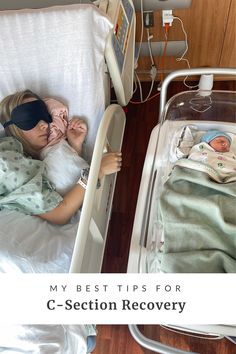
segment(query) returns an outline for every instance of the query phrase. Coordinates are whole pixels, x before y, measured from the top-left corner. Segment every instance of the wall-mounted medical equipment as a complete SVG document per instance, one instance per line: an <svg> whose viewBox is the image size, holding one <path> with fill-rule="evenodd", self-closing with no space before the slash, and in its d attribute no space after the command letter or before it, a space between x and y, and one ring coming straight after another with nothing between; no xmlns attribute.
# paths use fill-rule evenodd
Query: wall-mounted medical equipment
<svg viewBox="0 0 236 354"><path fill-rule="evenodd" d="M135 36L135 11L131 0L122 0L120 1L110 1L110 4L108 14L114 24L114 30L111 32L106 45L106 60L110 68L111 79L118 83L114 88L118 99L119 99L120 104L125 105L127 101L129 101L133 93L133 79Z"/></svg>
<svg viewBox="0 0 236 354"><path fill-rule="evenodd" d="M161 10L167 10L178 9L189 8L191 5L192 0L137 0L133 0L134 6L136 10L140 10L143 4L143 8L144 11ZM141 1L144 3L141 5Z"/></svg>

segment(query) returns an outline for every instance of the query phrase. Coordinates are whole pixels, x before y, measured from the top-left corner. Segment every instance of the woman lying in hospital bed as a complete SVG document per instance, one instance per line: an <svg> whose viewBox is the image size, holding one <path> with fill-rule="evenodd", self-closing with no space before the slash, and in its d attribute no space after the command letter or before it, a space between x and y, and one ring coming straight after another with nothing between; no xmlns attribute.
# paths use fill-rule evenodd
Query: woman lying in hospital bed
<svg viewBox="0 0 236 354"><path fill-rule="evenodd" d="M0 116L7 133L10 137L2 138L0 142L2 181L2 187L0 203L2 209L16 210L26 214L35 215L53 223L60 224L66 224L81 206L83 201L88 171L88 165L80 156L84 139L87 131L85 123L77 118L72 120L61 129L61 135L56 128L56 138L52 144L52 137L55 133L55 116L53 123L49 111L61 104L54 100L46 100L47 104L31 91L27 90L7 97L1 102ZM106 175L119 171L121 166L121 153L109 153L104 155L101 164L99 175L99 179ZM70 154L77 156L78 166L71 166L76 170L76 174L80 173L81 177L73 175L72 180L76 177L77 183L70 182L63 191L59 188L63 197L55 189L54 185L66 172L70 174L70 165L66 159ZM67 149L70 144L70 151L60 164L57 154L62 143ZM52 186L50 182L51 172L56 165L63 167L63 171L59 169L55 179L51 177ZM27 158L24 154L37 158L50 158L45 170L45 164L38 160ZM51 152L49 146L55 146L53 160L50 156ZM60 106L61 112L66 112L64 107ZM59 124L63 126L63 120L59 119ZM50 133L49 126L50 122L53 126ZM54 161L53 166L50 166L50 161ZM68 143L64 140L67 136Z"/></svg>
<svg viewBox="0 0 236 354"><path fill-rule="evenodd" d="M188 155L176 161L170 175L163 188L158 206L158 219L163 228L164 236L164 243L157 255L162 272L236 272L236 221L235 217L236 195L236 160L235 137L230 133L213 130L204 133L198 143L188 148ZM181 151L181 146L177 149Z"/></svg>

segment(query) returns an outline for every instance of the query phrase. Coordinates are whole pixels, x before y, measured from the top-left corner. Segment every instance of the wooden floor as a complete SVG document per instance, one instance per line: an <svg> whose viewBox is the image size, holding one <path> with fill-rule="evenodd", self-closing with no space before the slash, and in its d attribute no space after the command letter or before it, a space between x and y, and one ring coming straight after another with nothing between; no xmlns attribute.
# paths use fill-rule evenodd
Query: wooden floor
<svg viewBox="0 0 236 354"><path fill-rule="evenodd" d="M132 229L141 175L147 147L151 131L158 122L159 98L156 98L144 104L136 105L130 103L127 108L127 119L123 146L122 150L123 156L123 166L121 171L118 176L114 200L113 208L103 266L102 271L108 273L126 273ZM236 353L236 347L232 343L225 339L219 341L193 338L186 336L173 333L159 326L144 326L143 330L145 334L162 342L176 347L180 349L190 350L203 354L229 354ZM94 354L145 354L150 353L140 347L133 339L130 334L127 326L124 325L98 326L98 330L97 345ZM226 82L216 82L213 89L223 89L236 90L236 81L230 81ZM169 97L183 90L187 90L181 82L175 82L170 85L168 92ZM144 90L148 92L148 82L144 86Z"/></svg>

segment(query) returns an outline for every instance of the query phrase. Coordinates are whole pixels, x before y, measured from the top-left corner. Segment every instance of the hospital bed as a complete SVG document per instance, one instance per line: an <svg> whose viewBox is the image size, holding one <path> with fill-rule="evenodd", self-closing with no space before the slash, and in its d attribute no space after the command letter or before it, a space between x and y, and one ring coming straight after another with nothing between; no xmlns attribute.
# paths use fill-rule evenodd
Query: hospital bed
<svg viewBox="0 0 236 354"><path fill-rule="evenodd" d="M190 221L194 223L188 226L188 217L192 211L188 209L180 223L171 216L179 213L175 209L173 214L167 216L167 220L162 217L166 211L160 210L162 206L160 202L161 198L165 198L169 191L164 187L173 173L173 168L180 160L188 156L188 152L194 144L198 143L203 133L210 129L215 129L231 133L232 140L231 147L236 151L236 91L231 91L197 90L181 92L172 97L166 102L168 86L172 80L190 75L231 75L234 80L236 76L236 69L202 68L189 70L179 70L168 75L162 84L160 102L159 122L152 131L147 150L140 186L132 234L128 265L128 272L135 273L150 273L171 272L175 273L184 272L223 272L227 271L222 265L215 268L203 260L204 266L200 269L200 261L196 262L195 267L188 263L188 252L198 251L198 260L201 256L201 246L198 250L198 242L194 242L194 234L196 230L193 217ZM220 338L224 336L233 339L236 334L236 327L223 325L195 326L197 325L176 326L172 325L173 329L181 329L190 333L211 334ZM177 349L169 347L145 337L140 331L136 325L131 325L130 330L134 338L144 347L159 353L183 353ZM230 272L236 273L236 241L235 237L236 231L235 208L233 208L232 220L228 222L232 228L231 236L225 231L225 239L230 238L229 250L223 249L230 258ZM180 224L186 239L181 241L183 249L179 248L175 249L175 238ZM174 191L180 195L177 204L179 209L186 202L181 190ZM206 235L209 222L205 215L200 218L205 221L204 229ZM171 233L168 227L168 221L175 224L175 230ZM228 205L235 205L235 197L227 200ZM221 245L224 249L224 240L220 240L213 249ZM205 200L201 199L200 203L203 209ZM217 181L215 185L222 186L222 181ZM235 187L235 178L229 184ZM166 203L169 212L172 206ZM188 239L192 248L187 247ZM214 226L209 234L214 232ZM181 257L176 257L179 251ZM200 228L197 224L197 233ZM204 191L204 199L207 196ZM210 245L208 251L210 256Z"/></svg>
<svg viewBox="0 0 236 354"><path fill-rule="evenodd" d="M133 75L135 24L135 12L131 0L113 0L79 4L75 1L21 1L0 1L0 100L14 92L29 89L43 97L52 97L67 103L70 117L79 116L86 120L88 127L88 134L84 147L84 157L90 164L90 174L82 208L75 219L63 226L53 225L39 218L12 211L2 210L0 214L0 272L5 273L33 272L40 273L61 273L100 272L102 263L116 179L116 175L106 176L102 181L100 190L96 190L99 168L103 152L121 150L125 121L125 115L122 107L128 103L133 91ZM11 337L12 351L31 349L30 345L41 353L48 353L65 345L64 353L86 353L86 337L96 333L92 329L87 330L86 326L62 326L18 326L14 330L16 340L14 344ZM0 345L7 353L7 327L1 333ZM119 104L110 104L111 80ZM5 132L1 127L1 137Z"/></svg>
<svg viewBox="0 0 236 354"><path fill-rule="evenodd" d="M117 151L121 149L125 120L125 115L122 107L127 104L132 95L133 87L133 77L135 14L132 2L125 0L119 1L113 0L108 2L102 1L101 5L80 4L46 7L47 1L36 2L45 8L0 11L1 30L0 37L0 74L1 78L0 93L1 100L9 94L28 88L42 97L52 97L63 101L69 108L69 117L79 116L88 123L88 133L84 147L84 157L90 164L90 171L87 189L80 217L80 223L72 223L62 227L55 226L38 219L11 213L0 212L1 233L0 242L1 262L0 267L1 271L70 272L100 272L111 209L116 177L115 175L105 177L100 189L96 191L97 180L102 154L106 151ZM111 79L119 104L110 104ZM22 244L26 242L22 249L15 249L15 244ZM12 263L5 254L12 254L15 259ZM29 253L24 249L27 243ZM21 237L17 234L21 229ZM8 241L4 240L8 233ZM41 233L45 237L42 241Z"/></svg>

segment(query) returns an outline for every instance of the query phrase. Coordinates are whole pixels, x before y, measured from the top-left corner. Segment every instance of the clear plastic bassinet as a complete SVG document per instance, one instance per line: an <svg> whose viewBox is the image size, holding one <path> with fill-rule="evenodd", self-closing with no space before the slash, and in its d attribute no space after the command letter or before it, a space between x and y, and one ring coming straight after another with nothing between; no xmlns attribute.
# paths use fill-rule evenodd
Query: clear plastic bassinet
<svg viewBox="0 0 236 354"><path fill-rule="evenodd" d="M156 157L154 163L153 186L151 187L152 193L150 197L153 202L150 203L146 236L146 251L147 249L146 262L147 272L157 272L159 267L159 262L156 258L156 254L162 246L164 241L163 229L157 219L158 199L163 191L162 187L168 178L177 160L181 158L186 157L194 141L199 142L200 136L206 131L210 129L228 132L236 134L236 92L226 91L213 91L209 94L205 95L198 91L190 91L177 94L170 99L165 107L163 123L159 127L157 134L157 138ZM235 138L231 144L236 146Z"/></svg>
<svg viewBox="0 0 236 354"><path fill-rule="evenodd" d="M158 262L156 259L156 255L163 243L163 232L160 225L157 221L157 202L162 192L162 187L167 180L176 161L180 156L176 156L176 151L180 143L185 139L184 134L188 135L185 128L189 126L196 141L205 130L214 129L236 133L236 91L202 91L197 90L181 92L170 98L165 105L167 86L176 76L183 76L186 71L181 70L169 75L164 82L161 93L159 124L153 129L148 146L140 187L133 230L128 268L128 272L158 272ZM203 72L211 72L207 69L194 69L193 75ZM235 70L225 69L227 74L235 73ZM181 150L177 152L181 154Z"/></svg>

